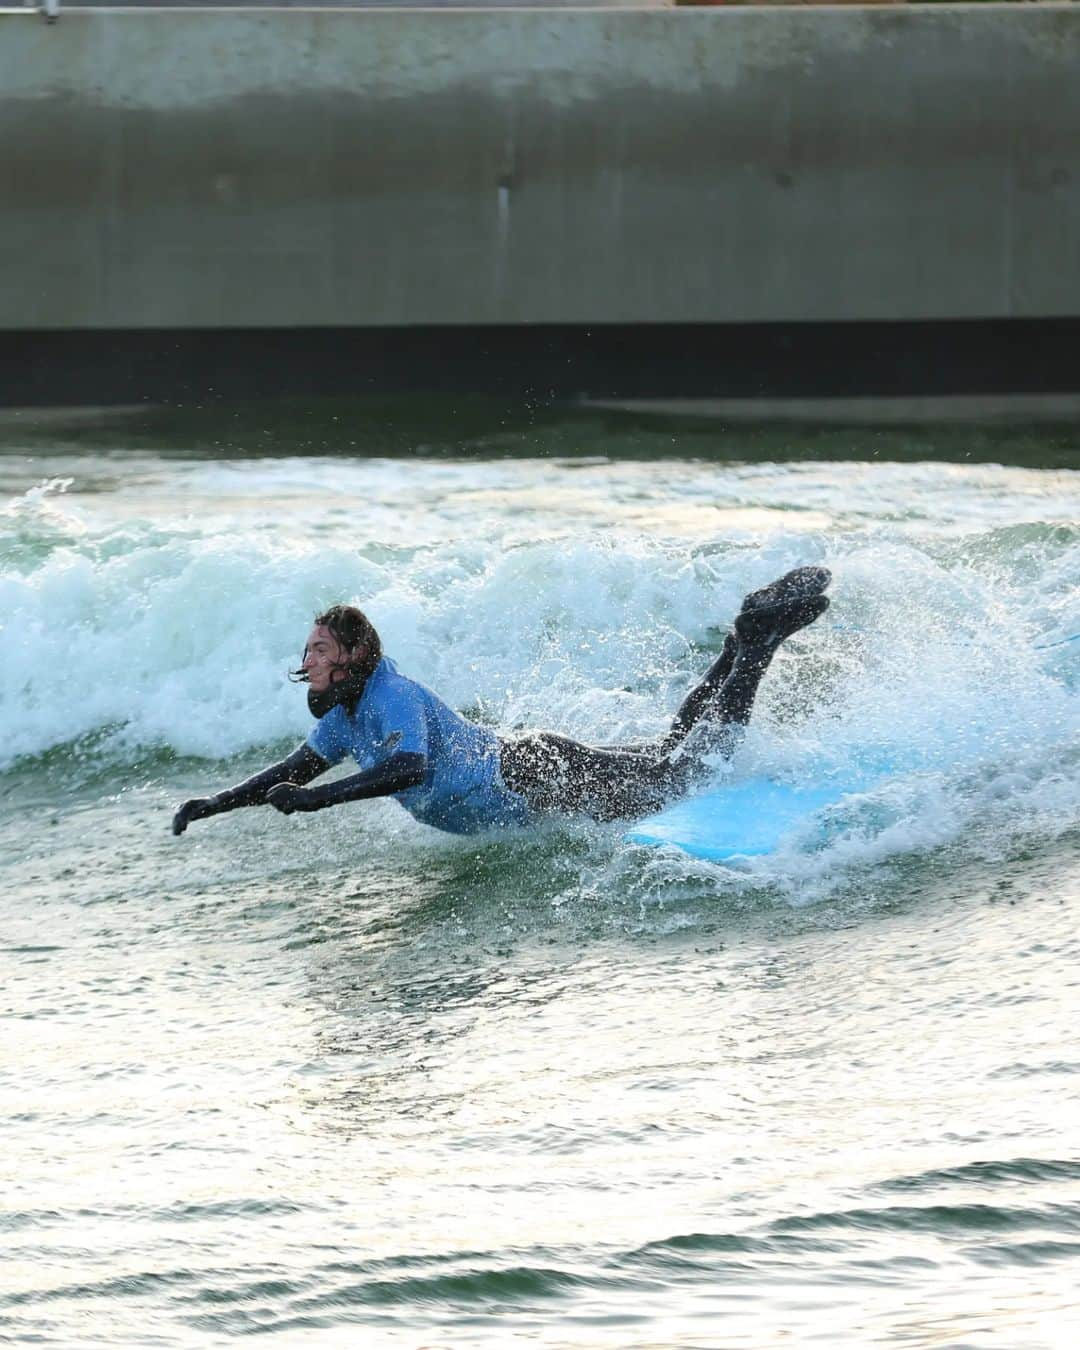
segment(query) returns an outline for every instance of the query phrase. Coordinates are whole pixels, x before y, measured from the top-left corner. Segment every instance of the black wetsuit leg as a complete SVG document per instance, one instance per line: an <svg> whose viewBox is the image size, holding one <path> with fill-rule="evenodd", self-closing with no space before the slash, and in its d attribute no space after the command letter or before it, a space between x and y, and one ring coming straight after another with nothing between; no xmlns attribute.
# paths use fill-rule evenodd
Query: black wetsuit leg
<svg viewBox="0 0 1080 1350"><path fill-rule="evenodd" d="M830 602L821 595L783 604L761 606L741 613L736 620L732 651L724 680L717 686L717 671L724 654L683 706L692 703L693 716L676 740L676 751L660 755L589 746L549 732L537 732L501 744L500 772L506 787L524 797L532 810L541 813L584 813L600 821L642 816L681 796L706 776L705 755L730 755L738 742L740 729L748 722L760 681L784 639L822 614ZM677 750L682 740L696 726L703 732L687 750ZM707 696L694 697L708 681Z"/></svg>
<svg viewBox="0 0 1080 1350"><path fill-rule="evenodd" d="M715 702L735 663L738 642L734 634L729 632L725 638L721 652L703 678L691 691L677 710L668 733L660 743L658 749L661 754L668 754L680 744L698 720L707 712L709 705Z"/></svg>
<svg viewBox="0 0 1080 1350"><path fill-rule="evenodd" d="M525 798L531 810L540 813L583 813L602 821L641 817L686 794L706 773L700 754L681 753L664 755L589 746L549 732L538 732L501 744L500 763L504 785ZM731 754L738 740L728 724L747 721L755 692L776 647L759 649L735 641L737 649L733 665L720 691L711 690L711 701L702 700L696 713L718 731L699 747L703 753Z"/></svg>
<svg viewBox="0 0 1080 1350"><path fill-rule="evenodd" d="M748 722L762 678L784 640L819 617L829 606L829 599L820 593L787 603L744 609L735 620L735 655L727 677L711 699L703 699L696 711L696 718L679 738L678 745L692 732L696 732L692 749L696 754L721 753L730 757L738 743L741 730Z"/></svg>
<svg viewBox="0 0 1080 1350"><path fill-rule="evenodd" d="M550 732L535 732L502 744L500 759L502 777L506 787L524 797L531 809L539 813L584 813L599 821L638 817L660 808L668 801L685 793L694 779L696 768L689 760L674 765L670 760L630 751L594 748Z"/></svg>
<svg viewBox="0 0 1080 1350"><path fill-rule="evenodd" d="M669 754L683 741L694 726L705 717L710 721L746 721L749 715L749 706L744 715L730 716L720 700L720 692L734 669L741 639L732 631L726 635L721 652L704 677L692 690L677 710L668 733L656 748L660 754ZM831 583L831 572L823 566L806 566L797 568L745 597L740 608L740 616L754 611L772 612L805 602L813 602ZM749 687L746 682L748 671L743 671L741 686L745 692ZM776 650L774 646L761 672L766 668ZM802 620L799 626L817 616L815 612L811 618Z"/></svg>

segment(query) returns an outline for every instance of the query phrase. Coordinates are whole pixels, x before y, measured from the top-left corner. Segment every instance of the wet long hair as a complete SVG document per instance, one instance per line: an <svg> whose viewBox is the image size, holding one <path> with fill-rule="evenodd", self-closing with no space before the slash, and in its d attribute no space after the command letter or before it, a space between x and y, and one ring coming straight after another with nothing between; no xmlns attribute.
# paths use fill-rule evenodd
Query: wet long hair
<svg viewBox="0 0 1080 1350"><path fill-rule="evenodd" d="M338 604L315 616L313 622L315 626L323 626L346 651L352 652L360 645L363 649L358 657L339 664L337 668L345 672L345 678L335 683L323 694L317 695L311 690L307 698L313 715L321 716L335 704L343 703L352 714L368 679L383 658L382 643L377 631L363 612L355 606ZM289 673L289 679L299 683L309 683L309 678L302 665Z"/></svg>

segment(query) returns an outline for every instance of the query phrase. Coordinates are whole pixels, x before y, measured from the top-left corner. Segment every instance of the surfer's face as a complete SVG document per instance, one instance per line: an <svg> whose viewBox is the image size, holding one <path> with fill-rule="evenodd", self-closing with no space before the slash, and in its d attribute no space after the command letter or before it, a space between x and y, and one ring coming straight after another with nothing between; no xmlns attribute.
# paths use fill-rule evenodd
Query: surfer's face
<svg viewBox="0 0 1080 1350"><path fill-rule="evenodd" d="M325 626L315 625L308 636L301 668L307 676L310 689L317 694L324 693L347 676L349 659L355 655L342 646Z"/></svg>

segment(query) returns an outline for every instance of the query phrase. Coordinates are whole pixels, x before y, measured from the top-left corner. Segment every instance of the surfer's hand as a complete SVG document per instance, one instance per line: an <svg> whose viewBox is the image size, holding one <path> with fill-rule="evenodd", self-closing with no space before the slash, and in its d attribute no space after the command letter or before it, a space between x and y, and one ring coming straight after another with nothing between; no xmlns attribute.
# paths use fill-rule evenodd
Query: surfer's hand
<svg viewBox="0 0 1080 1350"><path fill-rule="evenodd" d="M311 794L306 788L292 783L286 782L273 787L267 794L266 802L282 813L287 815L297 811L306 811L314 809L310 800Z"/></svg>
<svg viewBox="0 0 1080 1350"><path fill-rule="evenodd" d="M202 819L215 814L215 801L211 798L200 798L189 800L183 803L174 815L172 823L172 832L175 837L184 833L187 827L192 821Z"/></svg>

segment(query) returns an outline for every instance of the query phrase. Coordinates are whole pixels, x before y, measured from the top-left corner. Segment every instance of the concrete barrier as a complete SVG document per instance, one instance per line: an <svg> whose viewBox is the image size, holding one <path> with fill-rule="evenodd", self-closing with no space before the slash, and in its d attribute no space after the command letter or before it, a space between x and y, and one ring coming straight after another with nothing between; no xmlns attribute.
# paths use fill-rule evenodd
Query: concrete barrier
<svg viewBox="0 0 1080 1350"><path fill-rule="evenodd" d="M1080 316L1080 6L1036 5L697 10L69 11L51 26L26 11L0 15L0 329L58 329L791 322L1024 318Z"/></svg>

